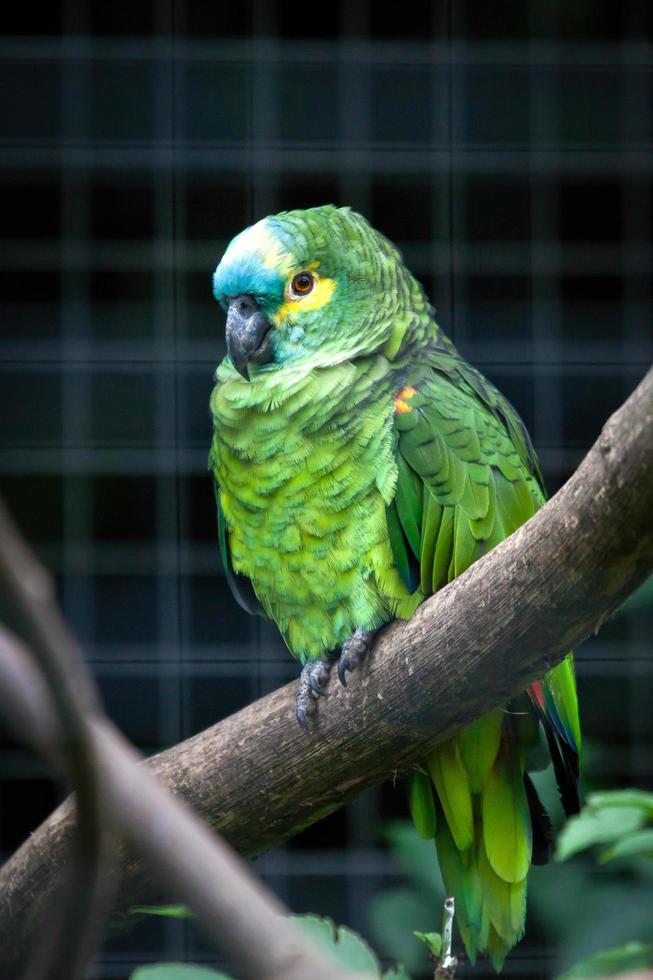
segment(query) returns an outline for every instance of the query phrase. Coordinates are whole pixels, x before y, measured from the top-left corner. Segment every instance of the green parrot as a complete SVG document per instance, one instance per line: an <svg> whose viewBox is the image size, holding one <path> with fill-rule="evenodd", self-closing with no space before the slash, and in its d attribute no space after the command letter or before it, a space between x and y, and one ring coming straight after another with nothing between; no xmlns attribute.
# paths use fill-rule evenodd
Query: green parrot
<svg viewBox="0 0 653 980"><path fill-rule="evenodd" d="M337 662L341 682L363 661L377 629L395 618L409 618L420 604L529 519L546 500L541 473L528 433L514 408L456 349L435 322L433 308L394 245L351 209L325 206L268 216L234 237L212 277L215 296L226 311L227 355L219 366L210 402L215 431L208 463L215 479L221 556L234 596L247 611L273 619L302 669L297 694L297 721L310 728L332 666ZM552 827L528 774L552 762L566 812L576 812L581 740L572 654L522 695L438 746L409 779L409 804L419 834L434 839L445 886L456 899L456 921L470 959L486 952L497 970L524 931L527 875L531 863L548 859Z"/></svg>

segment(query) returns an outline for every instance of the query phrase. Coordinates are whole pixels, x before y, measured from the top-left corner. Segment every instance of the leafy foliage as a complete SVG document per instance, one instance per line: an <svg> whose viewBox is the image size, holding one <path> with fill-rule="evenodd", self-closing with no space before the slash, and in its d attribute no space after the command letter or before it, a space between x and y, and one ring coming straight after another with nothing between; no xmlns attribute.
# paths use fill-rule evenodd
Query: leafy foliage
<svg viewBox="0 0 653 980"><path fill-rule="evenodd" d="M440 933L433 932L427 933L416 931L413 934L419 939L426 944L430 954L435 960L440 958L442 951L442 937Z"/></svg>
<svg viewBox="0 0 653 980"><path fill-rule="evenodd" d="M160 963L137 968L131 975L130 980L233 980L225 974L205 967L197 965L170 962L172 963Z"/></svg>
<svg viewBox="0 0 653 980"><path fill-rule="evenodd" d="M591 794L582 813L568 821L559 838L557 857L559 862L603 844L597 859L603 863L622 858L623 869L618 876L597 878L588 889L586 868L581 862L534 869L530 892L531 904L541 926L561 948L565 963L584 957L557 979L566 980L605 976L653 965L653 931L648 926L653 866L648 873L642 863L653 859L653 793L629 789ZM396 822L387 827L387 837L393 853L408 876L408 883L377 895L370 907L371 924L379 949L419 974L426 966L424 944L433 958L440 956L441 936L428 930L438 918L444 896L432 843L420 839L408 822ZM312 915L291 918L310 939L350 970L385 980L410 980L402 966L383 974L378 958L361 937L346 927L337 927L331 920ZM130 980L231 980L226 975L203 967L180 964L157 964L137 969ZM132 916L154 915L190 919L193 914L186 906L142 906L131 907ZM606 937L619 945L601 952L596 952ZM647 941L631 941L633 933Z"/></svg>
<svg viewBox="0 0 653 980"><path fill-rule="evenodd" d="M634 937L645 946L653 941L653 920L650 915L653 874L650 833L653 828L653 794L634 789L590 794L586 810L592 812L592 819L587 821L586 812L568 822L568 830L561 829L559 859L567 862L532 868L529 883L529 916L546 942L556 949L563 972L607 946L631 952ZM428 965L417 929L426 934L438 924L445 891L437 885L439 877L432 845L420 839L409 823L394 823L385 831L391 851L407 880L375 897L368 908L376 949L394 960L401 960L415 976L426 975ZM563 816L558 804L555 783L550 769L534 775L537 791L559 827ZM598 876L592 869L588 852L597 844L600 860L621 858ZM588 782L601 751L601 745L591 741L586 745ZM607 810L616 811L616 817L604 816ZM600 812L599 825L601 832L597 833L596 814ZM572 855L580 855L576 861L565 861Z"/></svg>
<svg viewBox="0 0 653 980"><path fill-rule="evenodd" d="M612 847L602 852L600 860L604 862L620 857L653 857L653 826L645 830L641 829L648 823L653 825L653 793L630 789L626 790L591 794L581 813L569 820L559 839L556 854L558 861L564 861L574 854L598 844L612 843Z"/></svg>
<svg viewBox="0 0 653 980"><path fill-rule="evenodd" d="M581 962L558 978L558 980L580 980L580 978L594 978L618 975L647 967L653 963L653 945L636 942L630 942L620 947L616 947L596 954Z"/></svg>
<svg viewBox="0 0 653 980"><path fill-rule="evenodd" d="M292 921L299 927L301 932L316 946L329 954L334 955L340 964L354 971L376 977L382 976L379 960L364 940L352 930L343 926L336 926L332 920L315 915L291 916Z"/></svg>
<svg viewBox="0 0 653 980"><path fill-rule="evenodd" d="M624 807L637 807L643 810L653 820L653 793L637 789L629 788L630 789L593 793L588 799L587 805L597 808Z"/></svg>
<svg viewBox="0 0 653 980"><path fill-rule="evenodd" d="M612 847L605 851L604 850L598 860L602 863L621 857L633 857L653 859L653 828L630 834L617 841Z"/></svg>
<svg viewBox="0 0 653 980"><path fill-rule="evenodd" d="M569 820L560 837L556 857L561 862L575 854L601 844L612 844L599 854L599 863L605 863L620 858L653 860L653 794L633 789L590 794L586 805L579 815ZM584 959L562 975L558 980L577 980L577 978L611 976L653 965L653 943L631 942L596 953ZM626 890L624 901L619 903L627 909L633 908L633 894ZM644 890L649 892L647 905L650 904L650 877Z"/></svg>
<svg viewBox="0 0 653 980"><path fill-rule="evenodd" d="M345 926L336 926L331 919L309 914L289 917L311 943L331 956L349 971L374 980L411 980L401 965L383 973L378 957L358 934ZM198 965L175 963L160 963L138 968L131 976L129 980L232 980L231 976ZM150 915L180 918L193 918L193 912L185 906L134 906L130 911L137 915Z"/></svg>

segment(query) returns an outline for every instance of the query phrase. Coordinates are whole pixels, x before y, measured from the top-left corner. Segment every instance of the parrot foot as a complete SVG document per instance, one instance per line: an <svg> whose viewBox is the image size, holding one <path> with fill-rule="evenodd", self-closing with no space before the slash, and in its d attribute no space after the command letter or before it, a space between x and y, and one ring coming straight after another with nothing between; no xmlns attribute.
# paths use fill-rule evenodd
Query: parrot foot
<svg viewBox="0 0 653 980"><path fill-rule="evenodd" d="M318 660L307 663L302 669L296 698L296 715L299 725L306 730L309 730L308 719L316 714L316 703L318 698L328 696L324 686L329 679L332 661L328 660Z"/></svg>
<svg viewBox="0 0 653 980"><path fill-rule="evenodd" d="M338 676L343 686L347 687L346 671L353 671L361 665L371 650L377 630L365 631L359 627L348 640L343 644L338 664Z"/></svg>

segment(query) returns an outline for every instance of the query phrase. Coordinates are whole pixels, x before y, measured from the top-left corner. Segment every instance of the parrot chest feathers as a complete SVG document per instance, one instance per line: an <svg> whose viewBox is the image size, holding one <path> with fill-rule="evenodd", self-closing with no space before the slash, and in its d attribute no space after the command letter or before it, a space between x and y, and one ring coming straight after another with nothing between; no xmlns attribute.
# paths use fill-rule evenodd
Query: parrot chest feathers
<svg viewBox="0 0 653 980"><path fill-rule="evenodd" d="M396 604L410 595L395 570L387 532L386 505L393 497L397 474L392 425L394 406L391 395L366 407L365 392L378 391L380 380L376 358L368 367L365 386L351 363L317 372L289 393L285 386L280 404L264 400L251 404L251 390L242 392L250 404L237 404L239 392L224 383L216 388L211 402L216 429L211 460L220 488L234 572L248 576L267 614L276 622L294 655L305 661L339 647L357 628L372 629L393 618ZM364 397L355 397L357 384Z"/></svg>

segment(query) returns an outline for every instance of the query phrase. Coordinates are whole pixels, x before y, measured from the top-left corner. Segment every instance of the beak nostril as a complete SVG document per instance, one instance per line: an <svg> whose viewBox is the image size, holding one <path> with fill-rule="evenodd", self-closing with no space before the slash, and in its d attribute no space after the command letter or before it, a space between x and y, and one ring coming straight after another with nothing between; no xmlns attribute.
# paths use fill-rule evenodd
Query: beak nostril
<svg viewBox="0 0 653 980"><path fill-rule="evenodd" d="M239 314L244 317L254 313L258 308L255 300L251 295L243 294L232 299L232 305Z"/></svg>
<svg viewBox="0 0 653 980"><path fill-rule="evenodd" d="M249 380L248 363L262 365L270 363L274 358L274 351L272 346L271 325L265 315L260 309L255 298L247 293L230 297L226 328L227 350L235 368L245 379Z"/></svg>

